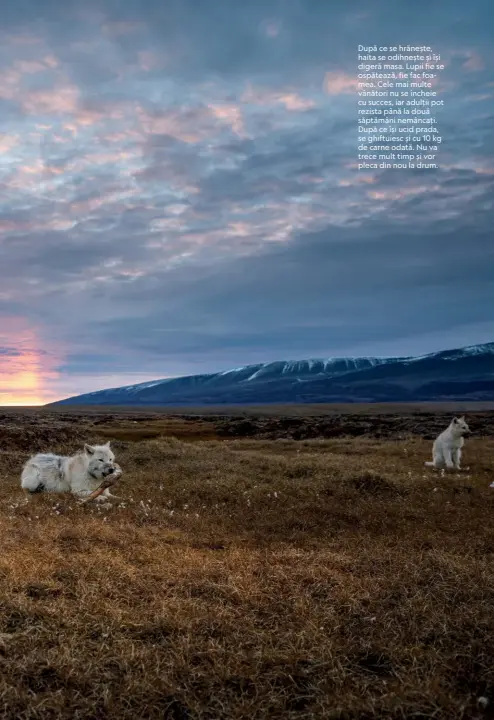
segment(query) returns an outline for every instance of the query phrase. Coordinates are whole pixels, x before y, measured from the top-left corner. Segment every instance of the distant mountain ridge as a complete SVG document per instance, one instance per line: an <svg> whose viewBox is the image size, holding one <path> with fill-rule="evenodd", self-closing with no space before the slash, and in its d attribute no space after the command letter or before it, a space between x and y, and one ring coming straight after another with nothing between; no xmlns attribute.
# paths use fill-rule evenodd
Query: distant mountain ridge
<svg viewBox="0 0 494 720"><path fill-rule="evenodd" d="M417 357L357 357L280 361L244 366L216 373L164 379L87 393L62 400L50 405L120 405L179 406L287 403L418 402L445 401L494 401L494 342L433 353Z"/></svg>

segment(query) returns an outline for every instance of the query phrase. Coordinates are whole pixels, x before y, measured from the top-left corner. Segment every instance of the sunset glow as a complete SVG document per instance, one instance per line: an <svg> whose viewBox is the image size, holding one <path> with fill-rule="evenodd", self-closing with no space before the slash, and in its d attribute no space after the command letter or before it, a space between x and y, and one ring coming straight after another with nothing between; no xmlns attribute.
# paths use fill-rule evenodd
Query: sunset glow
<svg viewBox="0 0 494 720"><path fill-rule="evenodd" d="M49 381L57 378L57 373L53 371L53 358L40 351L40 342L36 332L26 324L24 319L12 317L1 318L0 325L0 406L33 405L42 405L53 399L53 395L48 386Z"/></svg>

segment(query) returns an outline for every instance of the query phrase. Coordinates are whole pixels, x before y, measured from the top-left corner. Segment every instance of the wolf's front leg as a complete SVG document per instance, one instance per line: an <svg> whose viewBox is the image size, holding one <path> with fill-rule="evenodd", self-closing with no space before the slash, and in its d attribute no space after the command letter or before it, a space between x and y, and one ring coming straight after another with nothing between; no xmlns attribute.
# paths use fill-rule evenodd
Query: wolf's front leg
<svg viewBox="0 0 494 720"><path fill-rule="evenodd" d="M446 467L449 470L453 470L455 469L455 465L453 461L452 455L452 451L450 450L446 450L446 448L443 452L444 459Z"/></svg>
<svg viewBox="0 0 494 720"><path fill-rule="evenodd" d="M82 500L86 499L91 493L93 491L89 490L81 490L77 491L73 491L73 493L72 493L77 499Z"/></svg>
<svg viewBox="0 0 494 720"><path fill-rule="evenodd" d="M101 495L96 498L95 497L95 502L100 504L101 505L108 505L112 503L109 503L108 496L106 496L103 492Z"/></svg>
<svg viewBox="0 0 494 720"><path fill-rule="evenodd" d="M460 464L461 456L461 449L459 448L452 452L452 461L453 459L454 466L457 470L461 470Z"/></svg>
<svg viewBox="0 0 494 720"><path fill-rule="evenodd" d="M100 497L100 498L104 498L121 499L121 496L116 495L112 493L111 493L109 488L107 488Z"/></svg>

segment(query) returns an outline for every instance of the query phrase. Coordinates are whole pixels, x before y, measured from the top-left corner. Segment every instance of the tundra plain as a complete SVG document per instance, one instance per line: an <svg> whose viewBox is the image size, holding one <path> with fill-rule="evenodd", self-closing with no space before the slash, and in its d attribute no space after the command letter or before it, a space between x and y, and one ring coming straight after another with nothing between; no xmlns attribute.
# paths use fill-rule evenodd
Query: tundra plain
<svg viewBox="0 0 494 720"><path fill-rule="evenodd" d="M330 720L432 718L449 720L494 717L494 488L494 413L490 407L438 406L233 408L227 411L119 408L0 408L0 717L20 720L61 718L207 720L324 718ZM26 503L18 478L27 456L38 451L75 452L85 442L95 443L110 440L124 474L116 493L122 497L112 508L80 507L72 497L39 494ZM473 437L466 440L462 473L441 474L425 468L435 435L447 426L454 411L466 413Z"/></svg>

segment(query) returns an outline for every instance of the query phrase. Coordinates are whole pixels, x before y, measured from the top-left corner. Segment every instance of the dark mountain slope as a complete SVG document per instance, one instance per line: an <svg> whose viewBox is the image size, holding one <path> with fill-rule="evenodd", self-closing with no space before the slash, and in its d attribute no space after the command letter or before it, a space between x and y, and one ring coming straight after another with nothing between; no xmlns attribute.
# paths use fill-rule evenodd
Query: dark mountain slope
<svg viewBox="0 0 494 720"><path fill-rule="evenodd" d="M95 392L66 399L52 404L115 405L186 405L344 402L393 402L455 400L477 400L494 401L494 343L443 351L416 358L341 358L282 361L242 367L218 373L167 379Z"/></svg>

